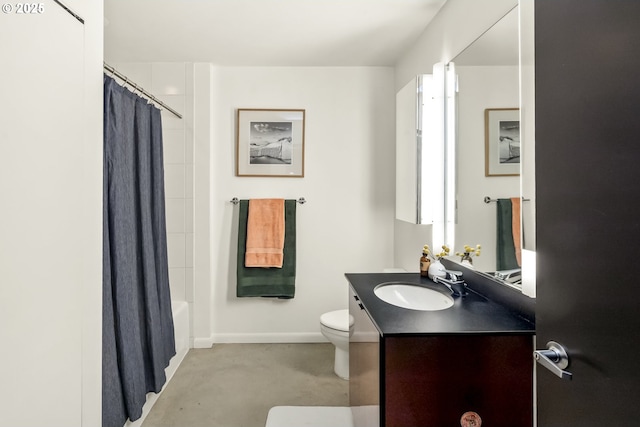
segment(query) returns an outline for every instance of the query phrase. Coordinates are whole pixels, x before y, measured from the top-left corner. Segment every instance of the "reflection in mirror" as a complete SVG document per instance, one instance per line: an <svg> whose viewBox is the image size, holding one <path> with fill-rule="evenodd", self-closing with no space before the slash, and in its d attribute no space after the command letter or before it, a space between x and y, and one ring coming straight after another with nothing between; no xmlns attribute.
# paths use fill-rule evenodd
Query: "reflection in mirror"
<svg viewBox="0 0 640 427"><path fill-rule="evenodd" d="M457 198L456 223L454 252L463 252L464 244L475 248L479 243L482 247L481 255L472 257L473 268L477 271L491 273L500 271L499 276L505 283L518 287L521 279L521 230L520 211L522 203L519 172L520 168L519 95L519 72L518 10L517 6L457 56L453 59L458 77L457 114ZM508 174L500 171L512 167ZM452 258L453 261L461 262L461 257ZM488 153L497 157L487 158ZM487 164L495 169L486 169Z"/></svg>
<svg viewBox="0 0 640 427"><path fill-rule="evenodd" d="M534 0L530 1L520 1L519 5L520 55L520 93L522 157L521 170L521 181L522 197L530 201L522 205L522 222L523 236L522 265L522 292L531 297L536 297L536 223L535 160L535 80L534 76L535 62L535 44L534 21L535 9Z"/></svg>

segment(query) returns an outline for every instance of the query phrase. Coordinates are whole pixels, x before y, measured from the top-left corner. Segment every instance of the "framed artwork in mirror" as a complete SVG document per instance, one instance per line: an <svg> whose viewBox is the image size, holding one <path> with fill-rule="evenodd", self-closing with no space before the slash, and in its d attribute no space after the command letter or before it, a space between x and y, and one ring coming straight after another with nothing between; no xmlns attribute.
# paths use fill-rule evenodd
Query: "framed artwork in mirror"
<svg viewBox="0 0 640 427"><path fill-rule="evenodd" d="M497 109L485 109L485 176L516 176L520 175L520 120L518 108L499 108Z"/></svg>
<svg viewBox="0 0 640 427"><path fill-rule="evenodd" d="M245 177L304 177L304 171L305 109L238 109L236 121L236 176Z"/></svg>

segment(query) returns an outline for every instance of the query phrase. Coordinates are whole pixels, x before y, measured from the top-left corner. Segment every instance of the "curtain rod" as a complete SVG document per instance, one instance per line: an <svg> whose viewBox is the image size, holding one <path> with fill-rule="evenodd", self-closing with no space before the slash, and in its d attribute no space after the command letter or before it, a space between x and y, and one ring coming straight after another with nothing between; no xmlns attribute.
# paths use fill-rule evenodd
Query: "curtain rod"
<svg viewBox="0 0 640 427"><path fill-rule="evenodd" d="M133 92L139 91L143 95L148 98L154 103L160 106L173 114L178 118L182 119L182 115L171 108L163 102L158 99L153 95L131 80L126 76L105 62L103 62L103 66L104 70L108 71L112 76L116 76L124 82L123 85L129 85L133 87Z"/></svg>

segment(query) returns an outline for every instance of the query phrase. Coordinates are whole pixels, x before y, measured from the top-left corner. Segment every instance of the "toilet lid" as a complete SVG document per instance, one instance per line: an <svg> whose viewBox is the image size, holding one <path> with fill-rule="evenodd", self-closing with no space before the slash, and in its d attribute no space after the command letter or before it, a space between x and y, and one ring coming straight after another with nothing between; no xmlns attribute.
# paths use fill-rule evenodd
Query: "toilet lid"
<svg viewBox="0 0 640 427"><path fill-rule="evenodd" d="M350 327L354 322L354 318L349 313L348 309L343 309L329 312L322 314L320 318L320 322L327 327L332 329L344 331L348 331Z"/></svg>

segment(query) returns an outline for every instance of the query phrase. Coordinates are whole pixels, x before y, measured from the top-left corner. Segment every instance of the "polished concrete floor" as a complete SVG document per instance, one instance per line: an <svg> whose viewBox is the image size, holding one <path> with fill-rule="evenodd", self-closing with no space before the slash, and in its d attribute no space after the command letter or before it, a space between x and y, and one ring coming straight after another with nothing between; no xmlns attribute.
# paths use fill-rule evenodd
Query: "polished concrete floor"
<svg viewBox="0 0 640 427"><path fill-rule="evenodd" d="M330 343L313 344L216 344L212 349L191 349L185 359L143 423L143 427L264 427L269 409L275 406L348 406L348 382L337 377L333 372L334 348Z"/></svg>

